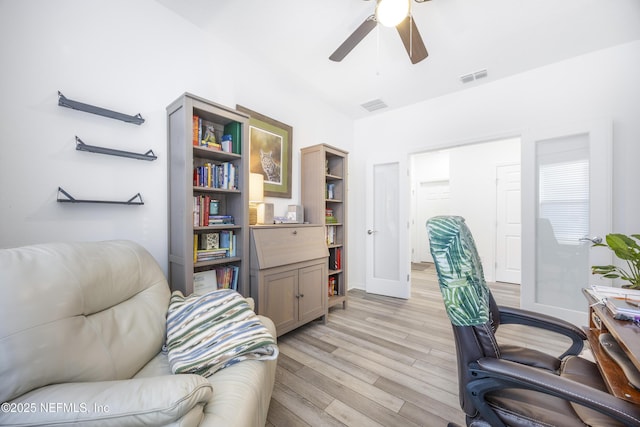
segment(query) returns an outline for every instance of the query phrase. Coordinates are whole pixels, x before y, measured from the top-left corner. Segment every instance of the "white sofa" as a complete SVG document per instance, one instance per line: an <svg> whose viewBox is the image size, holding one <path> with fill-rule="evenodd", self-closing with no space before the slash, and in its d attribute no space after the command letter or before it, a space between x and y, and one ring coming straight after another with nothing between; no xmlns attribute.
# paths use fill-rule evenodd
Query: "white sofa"
<svg viewBox="0 0 640 427"><path fill-rule="evenodd" d="M88 425L139 426L160 425L185 426L264 426L274 385L276 361L246 360L221 370L207 378L193 374L172 374L166 354L162 352L166 331L166 320L170 291L164 274L152 256L138 244L127 241L53 243L0 250L0 420L0 425ZM269 318L259 317L275 338L275 327Z"/></svg>

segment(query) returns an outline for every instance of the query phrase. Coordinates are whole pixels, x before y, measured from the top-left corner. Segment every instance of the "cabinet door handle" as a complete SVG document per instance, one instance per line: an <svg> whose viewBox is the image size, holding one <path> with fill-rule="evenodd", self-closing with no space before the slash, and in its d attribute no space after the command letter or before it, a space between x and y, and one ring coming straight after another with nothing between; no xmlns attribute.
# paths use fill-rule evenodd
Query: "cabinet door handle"
<svg viewBox="0 0 640 427"><path fill-rule="evenodd" d="M297 230L295 230L291 233L294 235L297 235Z"/></svg>
<svg viewBox="0 0 640 427"><path fill-rule="evenodd" d="M299 299L300 298L304 297L304 294L297 294L295 297Z"/></svg>

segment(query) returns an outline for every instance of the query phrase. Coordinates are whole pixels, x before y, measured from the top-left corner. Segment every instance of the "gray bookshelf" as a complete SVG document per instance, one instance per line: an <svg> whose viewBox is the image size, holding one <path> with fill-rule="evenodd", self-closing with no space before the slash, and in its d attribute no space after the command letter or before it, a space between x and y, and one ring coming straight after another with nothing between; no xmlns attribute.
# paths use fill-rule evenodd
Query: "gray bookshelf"
<svg viewBox="0 0 640 427"><path fill-rule="evenodd" d="M248 115L188 93L185 93L167 107L168 163L168 232L169 282L172 290L179 290L186 295L193 293L193 281L194 273L213 269L219 266L233 265L238 267L238 292L247 297L249 292L249 234L248 211L249 156L248 135ZM194 114L212 123L219 141L226 125L238 123L241 137L239 154L194 145ZM205 261L194 261L194 236L230 230L236 237L235 256ZM220 164L230 162L236 169L237 189L212 188L194 185L194 167L207 163ZM194 225L194 197L207 195L218 200L219 211L220 215L233 215L234 224L219 224L206 226Z"/></svg>
<svg viewBox="0 0 640 427"><path fill-rule="evenodd" d="M331 296L327 291L329 308L340 305L347 309L347 292L348 288L347 235L348 152L326 144L319 144L301 149L301 197L304 210L304 220L314 224L320 224L324 226L329 256L326 287L329 288L329 282L333 280ZM340 258L340 263L337 267L334 261L336 257ZM333 212L331 220L326 215L327 211ZM331 185L331 194L327 189Z"/></svg>

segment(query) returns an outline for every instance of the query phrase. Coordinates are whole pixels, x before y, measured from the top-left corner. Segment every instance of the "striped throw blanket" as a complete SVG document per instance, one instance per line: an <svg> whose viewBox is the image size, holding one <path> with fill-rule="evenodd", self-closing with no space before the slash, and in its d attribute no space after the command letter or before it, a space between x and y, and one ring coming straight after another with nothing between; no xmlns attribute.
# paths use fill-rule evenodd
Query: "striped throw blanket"
<svg viewBox="0 0 640 427"><path fill-rule="evenodd" d="M172 373L194 373L207 377L219 370L244 360L272 360L278 357L278 348L274 338L251 309L246 300L236 291L229 289L220 289L201 296L195 295L185 297L178 291L173 292L170 301L167 318L167 333L166 348Z"/></svg>

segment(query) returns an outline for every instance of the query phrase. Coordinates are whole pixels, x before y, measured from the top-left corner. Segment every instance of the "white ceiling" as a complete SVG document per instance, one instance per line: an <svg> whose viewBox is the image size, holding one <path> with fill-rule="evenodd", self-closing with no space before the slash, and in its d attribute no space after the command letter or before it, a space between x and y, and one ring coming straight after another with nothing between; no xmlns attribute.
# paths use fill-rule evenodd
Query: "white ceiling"
<svg viewBox="0 0 640 427"><path fill-rule="evenodd" d="M385 111L482 84L589 52L640 39L640 0L434 0L424 3L412 2L413 15L430 56L416 65L411 64L396 30L378 25L342 62L332 62L327 57L375 10L375 0L156 0L170 9L239 50L268 64L290 81L354 119L370 115L360 104L380 98L389 106ZM463 84L460 76L485 69L489 72L487 78Z"/></svg>

